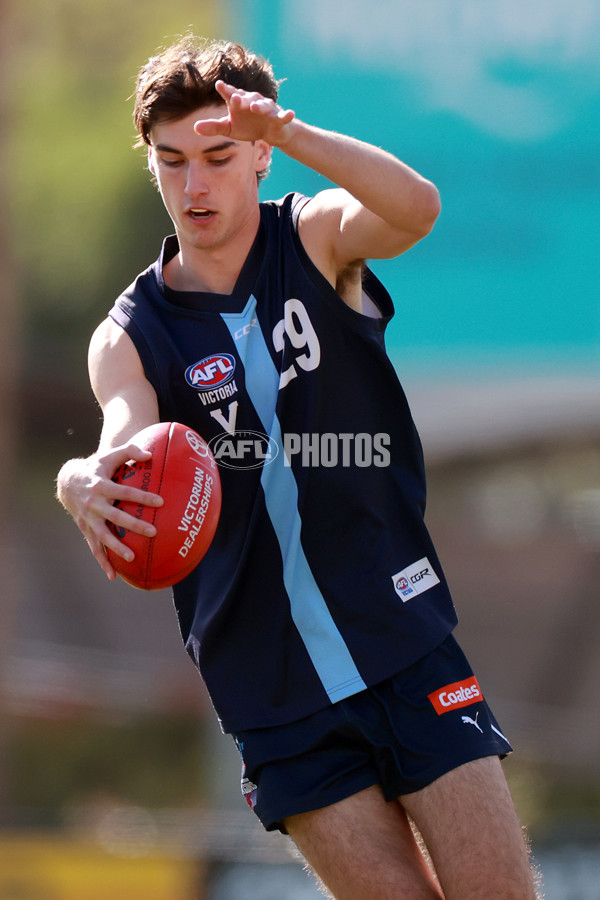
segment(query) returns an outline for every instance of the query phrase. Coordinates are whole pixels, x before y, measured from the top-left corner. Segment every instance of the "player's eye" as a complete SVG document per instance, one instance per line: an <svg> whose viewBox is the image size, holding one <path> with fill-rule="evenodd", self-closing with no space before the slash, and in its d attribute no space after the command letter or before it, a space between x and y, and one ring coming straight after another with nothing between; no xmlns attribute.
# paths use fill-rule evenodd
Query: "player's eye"
<svg viewBox="0 0 600 900"><path fill-rule="evenodd" d="M180 166L183 162L183 160L179 158L173 159L167 159L163 158L159 161L167 167L174 168Z"/></svg>

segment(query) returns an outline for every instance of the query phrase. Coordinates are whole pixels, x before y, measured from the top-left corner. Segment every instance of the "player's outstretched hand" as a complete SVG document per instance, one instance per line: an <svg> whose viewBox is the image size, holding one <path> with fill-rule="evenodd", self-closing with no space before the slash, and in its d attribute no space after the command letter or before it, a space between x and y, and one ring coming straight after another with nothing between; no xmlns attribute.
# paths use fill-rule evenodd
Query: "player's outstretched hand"
<svg viewBox="0 0 600 900"><path fill-rule="evenodd" d="M126 444L102 454L98 453L84 459L74 459L67 462L60 471L57 480L57 497L73 518L83 534L95 558L109 579L116 579L116 573L106 556L105 547L109 547L117 555L130 561L134 554L118 539L107 525L107 521L131 531L150 537L154 537L155 529L153 525L143 522L114 505L116 500L127 501L155 507L161 506L164 500L158 495L115 483L112 478L118 467L131 460L143 462L152 455L133 444Z"/></svg>
<svg viewBox="0 0 600 900"><path fill-rule="evenodd" d="M207 136L223 135L239 141L248 141L263 140L273 146L282 146L290 136L290 125L296 116L292 110L284 110L273 101L256 92L249 92L234 87L222 81L216 81L216 89L227 105L227 115L220 118L202 119L196 122L194 128L196 133Z"/></svg>

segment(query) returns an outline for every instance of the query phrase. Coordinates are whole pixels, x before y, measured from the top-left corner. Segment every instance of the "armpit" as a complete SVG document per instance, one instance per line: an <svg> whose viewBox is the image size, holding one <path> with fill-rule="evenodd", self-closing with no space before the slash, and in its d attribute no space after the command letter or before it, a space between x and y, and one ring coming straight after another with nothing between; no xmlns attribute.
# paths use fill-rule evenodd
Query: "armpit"
<svg viewBox="0 0 600 900"><path fill-rule="evenodd" d="M363 288L363 277L365 270L365 262L360 260L349 265L339 272L336 282L336 291L346 304L359 313L375 318L381 317L381 312L377 306L371 299Z"/></svg>

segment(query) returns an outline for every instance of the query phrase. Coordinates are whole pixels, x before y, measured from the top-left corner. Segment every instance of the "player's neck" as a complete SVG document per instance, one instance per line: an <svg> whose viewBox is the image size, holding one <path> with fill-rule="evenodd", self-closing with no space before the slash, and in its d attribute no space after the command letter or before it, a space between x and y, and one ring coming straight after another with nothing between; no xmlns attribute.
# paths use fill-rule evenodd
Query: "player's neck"
<svg viewBox="0 0 600 900"><path fill-rule="evenodd" d="M180 250L164 267L163 276L167 285L174 290L183 291L198 291L224 295L232 294L242 269L255 240L258 229L258 221L252 227L243 229L228 240L211 247L196 247L180 240Z"/></svg>

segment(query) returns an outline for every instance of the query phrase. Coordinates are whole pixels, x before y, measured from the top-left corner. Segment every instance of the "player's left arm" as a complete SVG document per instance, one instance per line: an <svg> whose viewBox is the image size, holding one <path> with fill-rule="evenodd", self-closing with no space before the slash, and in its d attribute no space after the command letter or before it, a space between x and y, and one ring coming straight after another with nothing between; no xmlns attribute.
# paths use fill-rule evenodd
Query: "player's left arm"
<svg viewBox="0 0 600 900"><path fill-rule="evenodd" d="M292 110L285 110L267 98L240 90L220 82L217 87L227 106L227 114L220 119L204 120L195 126L200 133L226 134L240 140L263 140L332 181L338 188L320 192L302 211L300 225L303 242L309 254L321 269L334 280L331 270L338 273L359 260L370 258L389 258L401 254L430 232L440 212L439 193L434 185L392 154L372 145L348 136L318 128L298 120Z"/></svg>
<svg viewBox="0 0 600 900"><path fill-rule="evenodd" d="M406 251L431 231L440 212L440 201L437 187L390 153L362 141L298 122L292 138L282 148L287 154L314 169L335 183L339 187L319 192L303 209L300 220L302 239L310 256L331 254L331 261L337 273L358 260L392 258Z"/></svg>

